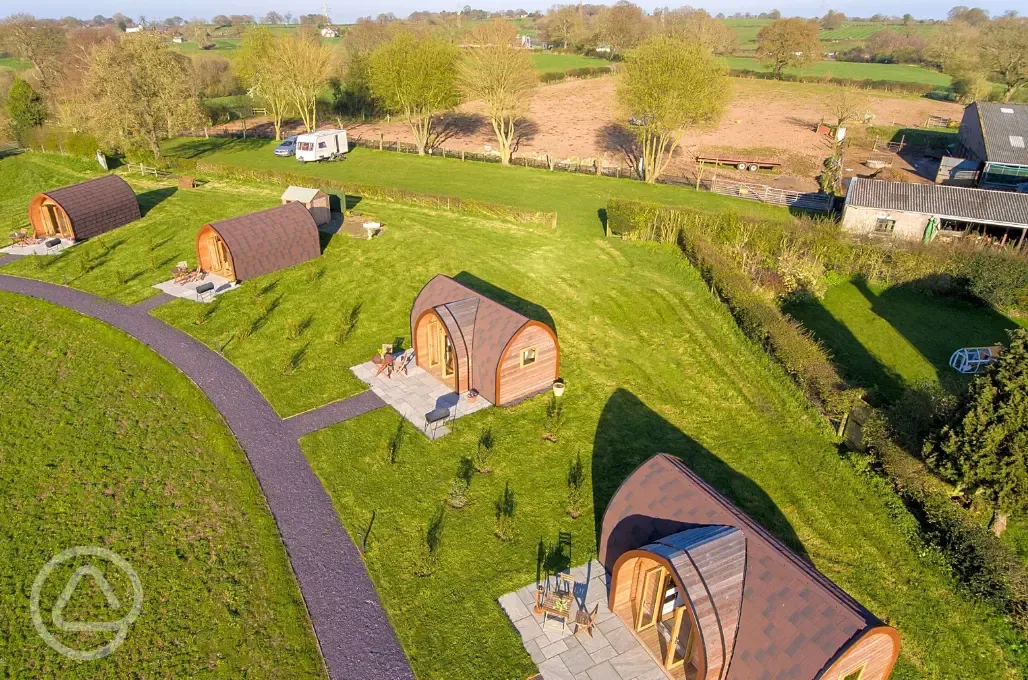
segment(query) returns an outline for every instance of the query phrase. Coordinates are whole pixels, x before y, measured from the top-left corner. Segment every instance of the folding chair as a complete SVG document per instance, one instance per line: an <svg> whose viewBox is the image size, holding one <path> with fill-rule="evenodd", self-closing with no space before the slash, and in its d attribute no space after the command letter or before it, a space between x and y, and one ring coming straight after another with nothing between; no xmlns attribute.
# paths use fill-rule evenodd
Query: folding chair
<svg viewBox="0 0 1028 680"><path fill-rule="evenodd" d="M408 368L414 357L415 351L412 349L408 349L400 356L398 360L394 362L394 367L393 369L394 373L401 372L405 375L408 375Z"/></svg>

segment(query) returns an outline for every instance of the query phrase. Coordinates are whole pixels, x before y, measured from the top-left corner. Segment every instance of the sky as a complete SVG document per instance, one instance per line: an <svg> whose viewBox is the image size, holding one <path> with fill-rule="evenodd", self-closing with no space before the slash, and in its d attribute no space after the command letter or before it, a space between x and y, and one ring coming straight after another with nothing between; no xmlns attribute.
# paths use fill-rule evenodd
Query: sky
<svg viewBox="0 0 1028 680"><path fill-rule="evenodd" d="M135 17L143 14L149 19L173 16L210 18L217 14L251 14L259 17L271 10L298 15L321 12L321 0L300 0L296 2L276 2L272 0L86 0L1 0L0 16L16 12L27 12L40 17L59 18L69 15L88 19L98 14L110 16L118 12ZM1028 15L1028 0L988 0L984 2L957 0L942 3L928 0L910 0L901 3L878 0L841 2L837 0L778 0L777 4L770 4L773 0L738 0L732 3L682 0L678 2L663 0L650 2L636 2L648 10L661 6L675 7L687 4L706 9L712 14L746 12L758 13L776 8L788 16L820 16L831 8L853 16L869 16L874 14L901 15L908 12L919 18L943 18L953 4L963 4L982 7L996 16L1011 8ZM400 18L418 10L457 10L466 4L485 10L518 9L545 11L553 2L535 4L529 0L381 0L372 4L328 0L329 16L337 23L351 22L360 16L391 12ZM605 0L590 0L599 4Z"/></svg>

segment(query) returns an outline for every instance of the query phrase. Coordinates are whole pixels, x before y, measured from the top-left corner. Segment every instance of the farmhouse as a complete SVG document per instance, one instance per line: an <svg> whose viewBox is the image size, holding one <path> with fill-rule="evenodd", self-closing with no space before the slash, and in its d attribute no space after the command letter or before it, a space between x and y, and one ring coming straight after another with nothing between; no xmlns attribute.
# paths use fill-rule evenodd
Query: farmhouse
<svg viewBox="0 0 1028 680"><path fill-rule="evenodd" d="M667 677L679 680L745 680L783 678L794 680L885 680L890 675L901 648L899 635L727 500L674 457L660 453L644 463L623 482L604 513L598 558L610 575L608 606L662 664Z"/></svg>
<svg viewBox="0 0 1028 680"><path fill-rule="evenodd" d="M305 262L320 255L320 243L318 229L309 211L299 203L288 203L274 208L205 225L197 234L197 255L200 266L204 271L215 274L233 282L250 279Z"/></svg>
<svg viewBox="0 0 1028 680"><path fill-rule="evenodd" d="M331 219L330 197L325 193L317 189L293 186L289 186L286 191L282 194L281 199L283 205L292 202L299 203L309 210L316 224L320 226L328 223Z"/></svg>
<svg viewBox="0 0 1028 680"><path fill-rule="evenodd" d="M545 324L528 318L466 287L445 275L437 275L425 285L415 300L411 313L411 330L417 364L459 394L475 388L483 398L496 405L508 405L548 389L559 376L559 346L554 331Z"/></svg>
<svg viewBox="0 0 1028 680"><path fill-rule="evenodd" d="M339 36L338 31L331 27L326 27L321 30L322 37L327 38L338 38Z"/></svg>
<svg viewBox="0 0 1028 680"><path fill-rule="evenodd" d="M978 102L966 107L959 129L960 144L958 154L979 164L979 186L983 188L1014 190L1020 185L1028 183L1028 149L1025 144L1028 139L1028 105L1000 103Z"/></svg>
<svg viewBox="0 0 1028 680"><path fill-rule="evenodd" d="M849 186L841 223L845 230L856 234L892 236L909 240L930 240L937 234L960 235L970 230L984 233L1005 243L1014 238L1020 246L1028 225L1028 194L930 184L891 182L854 177Z"/></svg>
<svg viewBox="0 0 1028 680"><path fill-rule="evenodd" d="M36 236L41 238L57 236L74 240L82 240L97 236L139 219L141 214L135 193L125 180L115 175L106 175L95 179L38 194L30 202L28 211L30 223Z"/></svg>

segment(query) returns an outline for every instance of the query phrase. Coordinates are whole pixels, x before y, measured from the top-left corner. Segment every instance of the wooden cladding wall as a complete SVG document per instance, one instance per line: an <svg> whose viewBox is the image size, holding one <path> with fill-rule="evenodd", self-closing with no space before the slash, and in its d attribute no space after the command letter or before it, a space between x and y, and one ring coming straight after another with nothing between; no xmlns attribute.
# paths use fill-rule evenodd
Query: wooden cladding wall
<svg viewBox="0 0 1028 680"><path fill-rule="evenodd" d="M532 395L549 388L558 376L559 365L557 344L550 329L537 322L530 322L518 332L509 344L498 369L498 405L508 404ZM521 354L524 349L536 348L536 361L528 366L521 367Z"/></svg>
<svg viewBox="0 0 1028 680"><path fill-rule="evenodd" d="M899 653L900 643L895 630L883 627L869 630L860 638L835 661L826 673L822 676L823 680L842 680L861 669L860 680L885 680L889 677Z"/></svg>

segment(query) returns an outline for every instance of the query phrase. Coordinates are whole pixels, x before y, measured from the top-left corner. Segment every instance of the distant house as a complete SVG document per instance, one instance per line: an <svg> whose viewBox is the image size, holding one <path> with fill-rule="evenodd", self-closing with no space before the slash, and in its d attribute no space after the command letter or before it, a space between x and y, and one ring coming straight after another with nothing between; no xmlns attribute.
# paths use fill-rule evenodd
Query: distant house
<svg viewBox="0 0 1028 680"><path fill-rule="evenodd" d="M843 230L860 235L887 236L911 240L931 240L936 234L958 236L969 231L984 233L1005 242L1015 238L1020 246L1028 226L1028 194L992 190L930 184L891 182L854 177L849 186L842 218Z"/></svg>
<svg viewBox="0 0 1028 680"><path fill-rule="evenodd" d="M978 163L979 167L978 186L983 188L1015 190L1021 185L1028 185L1028 105L1000 103L978 102L966 107L960 124L959 135L960 144L956 155Z"/></svg>
<svg viewBox="0 0 1028 680"><path fill-rule="evenodd" d="M139 26L132 26L130 27L126 27L125 32L128 33L136 33L141 31L143 27Z"/></svg>
<svg viewBox="0 0 1028 680"><path fill-rule="evenodd" d="M321 31L322 37L327 38L338 38L339 34L337 30L331 27L324 27Z"/></svg>
<svg viewBox="0 0 1028 680"><path fill-rule="evenodd" d="M181 44L185 41L184 40L183 36L179 35L177 35L172 38L173 43L177 44Z"/></svg>
<svg viewBox="0 0 1028 680"><path fill-rule="evenodd" d="M604 512L597 557L609 575L608 606L655 659L660 660L664 678L678 680L887 680L900 652L900 635L748 516L675 457L659 453L640 465L619 487Z"/></svg>

